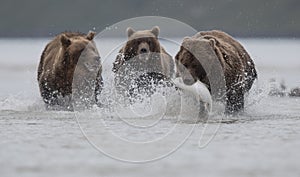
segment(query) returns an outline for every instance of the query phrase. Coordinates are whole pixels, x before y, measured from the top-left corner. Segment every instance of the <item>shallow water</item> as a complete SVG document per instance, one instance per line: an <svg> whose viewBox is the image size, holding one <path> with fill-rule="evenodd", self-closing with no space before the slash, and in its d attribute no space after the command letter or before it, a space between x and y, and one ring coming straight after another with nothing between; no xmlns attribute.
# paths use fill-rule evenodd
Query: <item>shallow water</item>
<svg viewBox="0 0 300 177"><path fill-rule="evenodd" d="M96 108L90 111L72 113L68 112L46 111L40 98L36 78L36 70L40 55L49 39L17 39L15 40L0 40L1 53L0 58L0 130L1 134L0 143L0 176L158 176L293 176L298 176L300 172L299 166L300 160L300 98L280 97L272 97L267 94L270 88L269 79L276 78L278 82L284 80L288 90L293 87L300 86L300 59L297 53L300 49L300 41L283 39L240 39L243 44L253 58L258 68L259 79L247 97L245 114L234 117L226 117L222 124L218 123L224 116L217 114L212 116L208 124L200 124L178 123L174 115L161 116L157 115L140 117L128 117L123 120L138 126L155 125L151 127L130 127L119 118L126 117L108 109ZM102 59L115 53L109 54L110 49L121 41L115 40L97 41ZM107 135L107 131L112 131L114 135L135 142L158 142L145 146L141 144L125 144L114 137ZM111 58L104 61L104 77L110 80ZM163 40L166 49L174 55L179 47ZM127 160L135 161L157 159L148 163L139 164L123 162ZM157 103L154 110L159 114L165 111L165 107Z"/></svg>

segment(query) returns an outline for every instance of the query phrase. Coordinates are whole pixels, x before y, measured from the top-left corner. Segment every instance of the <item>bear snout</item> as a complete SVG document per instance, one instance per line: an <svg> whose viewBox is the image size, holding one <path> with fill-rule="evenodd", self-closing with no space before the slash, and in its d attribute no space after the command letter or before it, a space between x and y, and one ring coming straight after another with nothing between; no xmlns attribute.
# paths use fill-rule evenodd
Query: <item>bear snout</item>
<svg viewBox="0 0 300 177"><path fill-rule="evenodd" d="M140 54L148 53L148 50L145 48L141 48L140 50Z"/></svg>
<svg viewBox="0 0 300 177"><path fill-rule="evenodd" d="M150 53L150 47L148 43L144 42L143 42L139 44L138 49L138 54L143 54Z"/></svg>

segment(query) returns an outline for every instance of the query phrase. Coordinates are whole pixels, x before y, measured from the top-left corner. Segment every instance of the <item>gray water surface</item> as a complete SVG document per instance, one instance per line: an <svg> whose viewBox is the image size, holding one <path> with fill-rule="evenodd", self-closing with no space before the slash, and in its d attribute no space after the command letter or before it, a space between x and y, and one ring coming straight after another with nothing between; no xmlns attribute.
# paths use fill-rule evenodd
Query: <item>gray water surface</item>
<svg viewBox="0 0 300 177"><path fill-rule="evenodd" d="M96 144L103 145L111 151L120 151L129 157L131 152L112 139L96 139L103 136L105 128L101 123L102 120L93 118L95 114L106 122L106 124L120 136L135 140L151 140L162 136L176 125L171 137L162 145L143 150L137 149L134 155L141 156L149 150L155 153L167 151L170 145L177 142L194 124L176 123L170 115L159 121L159 126L150 133L143 129L133 131L120 122L116 113L109 110L94 109L93 111L72 112L46 111L39 94L36 78L36 71L41 53L49 39L39 39L35 40L27 39L6 40L2 39L0 43L1 52L0 58L0 176L122 176L135 177L146 176L269 176L299 176L300 152L300 98L280 97L270 97L268 93L270 86L269 79L274 78L279 82L284 81L288 90L300 85L300 59L298 54L300 50L300 41L283 39L240 39L243 44L253 58L258 68L259 79L247 97L245 113L236 117L229 117L230 121L223 123L211 122L208 127L212 130L203 134L202 140L213 138L206 146L200 148L198 143L205 125L201 123L197 124L188 140L174 152L159 160L147 163L139 164L124 162L114 159L99 151L87 139L81 131L80 126ZM109 51L121 41L107 40L104 47L98 40L98 48L102 57L109 55ZM112 57L104 61L104 76L109 79ZM133 118L127 120L142 123L154 122L151 116L145 119ZM172 55L176 54L178 47L165 43L165 47ZM223 115L217 115L217 119ZM214 135L214 130L218 131Z"/></svg>

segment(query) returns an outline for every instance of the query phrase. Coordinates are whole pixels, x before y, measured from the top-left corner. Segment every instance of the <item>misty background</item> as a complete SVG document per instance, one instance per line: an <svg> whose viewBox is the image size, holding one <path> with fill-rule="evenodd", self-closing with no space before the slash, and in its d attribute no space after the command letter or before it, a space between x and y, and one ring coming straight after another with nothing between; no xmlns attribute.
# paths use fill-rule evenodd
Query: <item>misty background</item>
<svg viewBox="0 0 300 177"><path fill-rule="evenodd" d="M10 0L0 0L0 38L17 37L51 37L63 31L74 31L87 32L90 30L94 30L98 32L115 23L126 19L141 16L162 16L176 19L189 25L199 31L203 30L218 29L225 31L236 37L285 37L296 38L300 37L300 1L296 0L228 0L160 0L145 1L141 0L122 1L106 0L70 0L58 1L48 0L44 1L40 0L28 0L24 1Z"/></svg>

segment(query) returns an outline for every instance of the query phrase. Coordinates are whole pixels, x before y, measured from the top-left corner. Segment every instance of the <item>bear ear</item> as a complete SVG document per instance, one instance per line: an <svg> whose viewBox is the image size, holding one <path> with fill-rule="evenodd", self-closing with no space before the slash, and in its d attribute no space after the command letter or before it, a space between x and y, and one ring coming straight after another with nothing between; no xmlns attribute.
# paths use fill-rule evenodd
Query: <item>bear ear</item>
<svg viewBox="0 0 300 177"><path fill-rule="evenodd" d="M183 42L187 41L191 39L191 38L187 36L183 38Z"/></svg>
<svg viewBox="0 0 300 177"><path fill-rule="evenodd" d="M60 38L61 43L63 47L67 48L71 43L71 40L64 34L62 34Z"/></svg>
<svg viewBox="0 0 300 177"><path fill-rule="evenodd" d="M86 37L86 39L90 40L90 41L94 39L95 33L94 31L89 31L89 32Z"/></svg>
<svg viewBox="0 0 300 177"><path fill-rule="evenodd" d="M160 30L158 26L154 26L151 30L152 33L157 37L158 37Z"/></svg>
<svg viewBox="0 0 300 177"><path fill-rule="evenodd" d="M212 47L215 48L217 42L216 41L214 38L210 38L212 39L209 39L209 42Z"/></svg>
<svg viewBox="0 0 300 177"><path fill-rule="evenodd" d="M128 38L132 36L132 34L136 33L134 32L136 31L132 28L130 27L128 27L126 31L127 31L127 34Z"/></svg>
<svg viewBox="0 0 300 177"><path fill-rule="evenodd" d="M194 42L192 41L194 40L189 37L184 37L181 47L186 48L184 49L189 50L189 46L190 47L192 42Z"/></svg>

